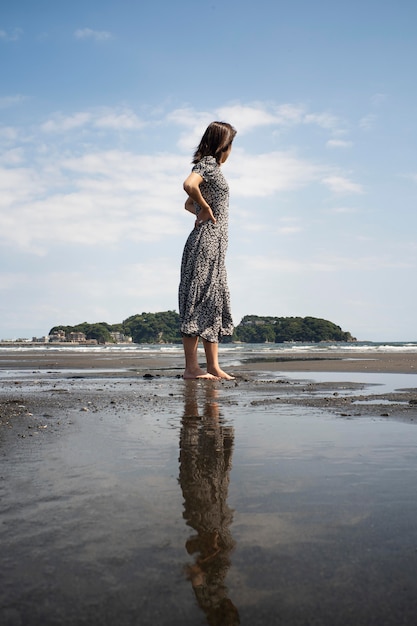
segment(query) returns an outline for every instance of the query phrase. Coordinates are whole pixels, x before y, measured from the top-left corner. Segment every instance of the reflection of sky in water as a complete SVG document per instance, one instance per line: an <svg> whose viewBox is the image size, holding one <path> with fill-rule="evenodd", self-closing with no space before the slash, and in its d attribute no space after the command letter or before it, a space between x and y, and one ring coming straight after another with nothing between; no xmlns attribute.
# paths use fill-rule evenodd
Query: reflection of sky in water
<svg viewBox="0 0 417 626"><path fill-rule="evenodd" d="M271 609L279 597L288 593L292 600L285 599L284 604L295 606L297 599L314 607L333 603L322 594L334 593L334 615L356 606L357 623L367 624L366 618L360 619L361 609L382 602L381 606L396 605L391 595L392 571L396 571L401 581L415 589L415 583L410 578L412 569L417 563L413 543L417 538L415 519L417 508L413 495L417 462L415 443L417 432L414 425L378 419L345 420L302 409L275 407L241 416L240 427L236 440L230 499L236 512L233 532L238 546L233 560L237 569L250 556L265 562L265 569L256 564L247 566L252 573L245 596L250 599L251 586L255 586ZM392 611L396 617L380 614L381 624L396 624L398 606ZM367 601L358 590L364 583L369 594ZM318 593L315 604L310 596Z"/></svg>
<svg viewBox="0 0 417 626"><path fill-rule="evenodd" d="M272 378L287 379L291 381L304 381L322 383L328 382L333 383L338 383L338 382L363 384L368 387L367 391L371 393L389 393L400 389L417 387L417 374L391 373L374 373L352 372L286 372L267 373L267 378ZM372 390L372 385L376 385L379 387ZM259 374L261 378L263 374Z"/></svg>
<svg viewBox="0 0 417 626"><path fill-rule="evenodd" d="M417 429L412 423L366 418L344 419L307 408L271 405L251 406L243 387L197 384L192 406L184 381L140 382L130 391L128 409L117 403L103 411L80 413L78 404L71 416L73 426L33 447L26 438L7 462L0 460L5 509L0 541L7 584L0 593L1 606L16 607L14 617L27 609L25 624L47 623L42 617L47 606L52 623L75 623L82 616L93 624L104 623L110 614L118 624L204 624L205 589L193 587L184 569L198 562L197 552L189 555L190 537L199 532L198 510L193 510L193 528L189 525L184 503L191 488L180 484L180 434L185 432L187 416L193 418L204 448L205 435L211 443L214 431L234 438L227 488L212 490L218 506L233 518L227 529L236 545L222 571L221 597L231 597L243 624L274 624L278 616L285 625L315 622L330 626L367 624L371 614L379 625L406 623L404 611L414 615L416 593L417 537L415 487ZM217 463L203 477L202 500L220 468ZM81 381L87 387L95 384L120 391L122 383ZM397 386L400 374L378 376ZM195 474L187 469L193 491L199 487ZM211 515L209 507L201 519L206 524ZM210 389L217 389L219 394L210 396ZM221 596L210 587L214 598Z"/></svg>
<svg viewBox="0 0 417 626"><path fill-rule="evenodd" d="M105 374L114 374L115 377L121 371L120 368L114 369L98 368L90 369L86 368L78 369L75 368L62 370L53 368L53 370L39 370L27 369L29 370L16 369L0 370L0 380L4 379L7 380L13 379L41 380L43 379L48 380L52 378L68 378L72 376L76 376L85 377L94 375L97 376Z"/></svg>

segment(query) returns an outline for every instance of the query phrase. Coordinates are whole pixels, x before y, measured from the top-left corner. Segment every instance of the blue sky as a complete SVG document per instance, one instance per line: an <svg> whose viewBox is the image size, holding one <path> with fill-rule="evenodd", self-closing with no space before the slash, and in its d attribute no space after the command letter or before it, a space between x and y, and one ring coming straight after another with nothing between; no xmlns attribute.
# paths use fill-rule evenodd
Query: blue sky
<svg viewBox="0 0 417 626"><path fill-rule="evenodd" d="M223 169L231 188L229 248L227 262L235 324L246 314L320 317L331 320L363 341L416 341L417 197L416 107L417 5L412 1L289 2L223 0L200 4L194 1L51 1L4 0L0 9L0 339L45 335L53 325L101 321L116 323L136 313L176 309L180 256L194 220L183 209L185 197L181 184L189 172L192 152L207 124L214 119L231 122L238 130L232 154Z"/></svg>

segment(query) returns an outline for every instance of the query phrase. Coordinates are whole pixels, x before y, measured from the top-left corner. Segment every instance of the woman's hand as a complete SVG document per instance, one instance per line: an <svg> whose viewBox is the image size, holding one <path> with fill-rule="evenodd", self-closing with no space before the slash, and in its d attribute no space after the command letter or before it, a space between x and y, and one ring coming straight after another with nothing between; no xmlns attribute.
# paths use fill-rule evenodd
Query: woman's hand
<svg viewBox="0 0 417 626"><path fill-rule="evenodd" d="M206 208L202 208L199 212L197 217L195 226L198 227L205 222L210 221L214 224L216 224L216 219L210 207Z"/></svg>

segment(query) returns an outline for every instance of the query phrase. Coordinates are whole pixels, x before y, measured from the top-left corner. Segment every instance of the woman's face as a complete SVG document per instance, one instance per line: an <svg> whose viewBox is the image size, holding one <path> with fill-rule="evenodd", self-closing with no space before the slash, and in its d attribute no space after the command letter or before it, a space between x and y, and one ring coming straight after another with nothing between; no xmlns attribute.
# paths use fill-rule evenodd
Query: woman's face
<svg viewBox="0 0 417 626"><path fill-rule="evenodd" d="M222 152L220 163L224 163L230 155L232 147L232 143L230 143L226 151Z"/></svg>

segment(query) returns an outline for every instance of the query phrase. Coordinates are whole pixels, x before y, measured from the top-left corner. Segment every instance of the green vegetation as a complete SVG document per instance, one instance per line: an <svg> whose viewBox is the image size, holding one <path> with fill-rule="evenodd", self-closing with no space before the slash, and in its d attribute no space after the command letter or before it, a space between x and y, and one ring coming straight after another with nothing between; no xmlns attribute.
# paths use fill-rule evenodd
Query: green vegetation
<svg viewBox="0 0 417 626"><path fill-rule="evenodd" d="M350 342L355 340L349 332L345 332L337 325L327 320L311 317L278 317L246 315L235 329L234 338L227 338L228 341L239 341L247 343L282 342L310 342L331 341ZM95 340L99 343L111 343L116 341L110 333L120 333L126 337L132 337L133 343L181 343L181 336L179 329L179 315L174 311L164 311L166 312L136 314L128 318L121 323L111 325L104 322L90 324L86 322L73 326L55 326L50 330L49 335L63 330L67 340L71 340L71 333L84 333L87 340Z"/></svg>
<svg viewBox="0 0 417 626"><path fill-rule="evenodd" d="M165 311L167 312L137 314L126 319L123 324L125 334L132 336L133 342L138 343L177 343L181 342L181 336L179 328L179 315L174 311Z"/></svg>
<svg viewBox="0 0 417 626"><path fill-rule="evenodd" d="M278 343L287 342L307 342L336 341L346 342L355 341L349 332L344 332L340 327L333 323L323 319L311 317L262 317L254 315L249 315L244 317L235 330L235 340L251 343L272 342Z"/></svg>
<svg viewBox="0 0 417 626"><path fill-rule="evenodd" d="M101 344L114 342L114 340L110 333L113 332L123 332L123 325L121 324L110 325L105 322L91 323L84 322L73 326L67 326L63 325L55 326L50 330L49 335L52 335L57 332L62 331L64 332L68 341L71 339L71 333L83 333L87 340L95 340Z"/></svg>

